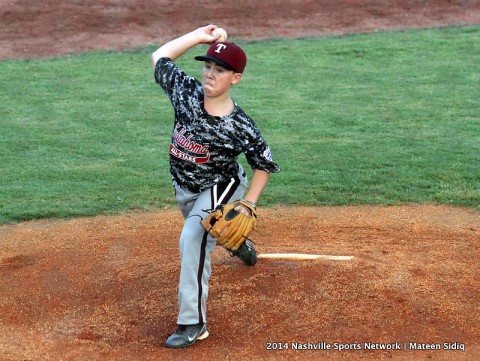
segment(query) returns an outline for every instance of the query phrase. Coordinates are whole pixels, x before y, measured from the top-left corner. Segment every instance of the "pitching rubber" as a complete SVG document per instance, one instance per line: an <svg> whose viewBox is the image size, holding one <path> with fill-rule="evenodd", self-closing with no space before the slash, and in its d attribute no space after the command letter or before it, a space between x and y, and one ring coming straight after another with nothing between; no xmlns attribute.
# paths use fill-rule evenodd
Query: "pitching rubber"
<svg viewBox="0 0 480 361"><path fill-rule="evenodd" d="M319 259L328 260L345 261L352 260L355 256L346 256L324 255L309 254L291 253L267 253L265 254L257 254L257 258L273 259L294 260L315 260Z"/></svg>

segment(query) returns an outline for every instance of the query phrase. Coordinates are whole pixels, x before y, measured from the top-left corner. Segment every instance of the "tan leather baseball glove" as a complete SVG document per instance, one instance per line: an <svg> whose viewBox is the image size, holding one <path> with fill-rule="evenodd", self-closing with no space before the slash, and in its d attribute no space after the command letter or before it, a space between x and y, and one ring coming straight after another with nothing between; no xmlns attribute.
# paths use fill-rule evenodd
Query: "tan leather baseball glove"
<svg viewBox="0 0 480 361"><path fill-rule="evenodd" d="M256 208L254 204L244 200L238 200L228 204L219 206L204 219L201 222L202 227L208 232L224 247L229 251L234 251L238 249L254 230L257 218ZM234 209L238 206L244 206L252 215L248 216Z"/></svg>

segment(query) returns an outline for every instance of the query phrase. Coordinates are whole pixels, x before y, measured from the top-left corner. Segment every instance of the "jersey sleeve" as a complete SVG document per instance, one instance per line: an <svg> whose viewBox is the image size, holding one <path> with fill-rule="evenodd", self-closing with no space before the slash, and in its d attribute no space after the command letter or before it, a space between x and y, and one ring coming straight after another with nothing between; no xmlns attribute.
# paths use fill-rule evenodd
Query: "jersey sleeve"
<svg viewBox="0 0 480 361"><path fill-rule="evenodd" d="M275 173L280 171L280 166L272 160L273 159L270 148L258 129L252 121L250 124L250 129L246 132L247 136L245 139L245 145L244 153L248 163L254 169L262 170L271 173Z"/></svg>
<svg viewBox="0 0 480 361"><path fill-rule="evenodd" d="M199 82L182 71L171 59L165 57L159 59L156 64L154 72L155 81L159 84L171 101L173 106L176 108L181 100L189 98L189 94L185 94L192 90L190 89L195 89L199 86Z"/></svg>

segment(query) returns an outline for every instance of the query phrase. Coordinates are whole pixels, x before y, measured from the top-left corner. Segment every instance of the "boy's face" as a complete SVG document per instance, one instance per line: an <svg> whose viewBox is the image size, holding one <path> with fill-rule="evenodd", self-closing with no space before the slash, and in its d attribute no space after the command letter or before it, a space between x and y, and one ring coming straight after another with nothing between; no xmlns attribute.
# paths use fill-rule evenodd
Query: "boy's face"
<svg viewBox="0 0 480 361"><path fill-rule="evenodd" d="M203 72L203 79L202 83L205 95L209 97L213 97L221 95L227 92L228 93L231 86L239 82L242 74L229 70L218 64L214 62L210 61L206 61L204 65Z"/></svg>

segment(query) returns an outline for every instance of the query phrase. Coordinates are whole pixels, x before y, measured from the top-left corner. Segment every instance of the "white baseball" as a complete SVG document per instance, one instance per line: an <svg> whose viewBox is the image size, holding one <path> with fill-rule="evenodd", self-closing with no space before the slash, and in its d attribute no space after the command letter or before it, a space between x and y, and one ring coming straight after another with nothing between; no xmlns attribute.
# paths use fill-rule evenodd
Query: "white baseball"
<svg viewBox="0 0 480 361"><path fill-rule="evenodd" d="M227 41L228 37L228 35L224 28L216 28L213 33L214 36L216 36L220 35L220 38L215 41L219 42L223 42Z"/></svg>

